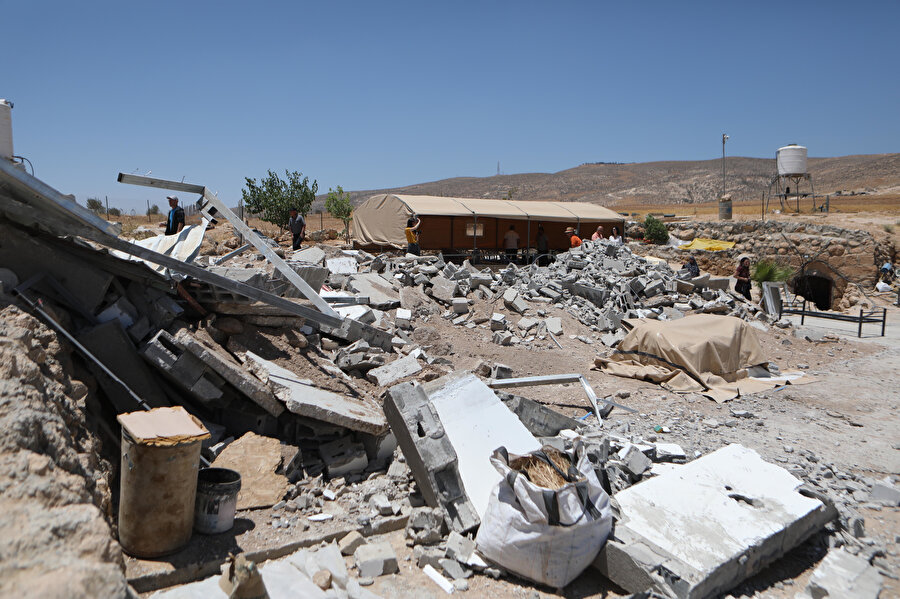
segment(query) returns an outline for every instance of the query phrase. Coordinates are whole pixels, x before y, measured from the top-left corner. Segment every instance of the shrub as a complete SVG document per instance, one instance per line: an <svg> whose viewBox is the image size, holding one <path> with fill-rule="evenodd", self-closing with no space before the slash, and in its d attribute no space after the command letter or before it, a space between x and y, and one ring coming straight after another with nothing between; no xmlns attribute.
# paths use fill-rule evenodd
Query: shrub
<svg viewBox="0 0 900 599"><path fill-rule="evenodd" d="M893 233L894 231L894 226L890 224L885 224L884 223L883 228L887 233Z"/></svg>
<svg viewBox="0 0 900 599"><path fill-rule="evenodd" d="M767 281L772 282L785 281L791 278L794 274L794 269L788 266L780 265L772 260L761 260L754 265L751 274L751 280L755 281L762 288L762 283Z"/></svg>
<svg viewBox="0 0 900 599"><path fill-rule="evenodd" d="M662 222L651 215L648 215L645 220L644 225L644 238L655 244L663 244L667 243L669 236L668 232L665 226Z"/></svg>
<svg viewBox="0 0 900 599"><path fill-rule="evenodd" d="M109 216L116 217L120 217L121 215L121 210L117 208L113 207L110 207L108 211Z"/></svg>

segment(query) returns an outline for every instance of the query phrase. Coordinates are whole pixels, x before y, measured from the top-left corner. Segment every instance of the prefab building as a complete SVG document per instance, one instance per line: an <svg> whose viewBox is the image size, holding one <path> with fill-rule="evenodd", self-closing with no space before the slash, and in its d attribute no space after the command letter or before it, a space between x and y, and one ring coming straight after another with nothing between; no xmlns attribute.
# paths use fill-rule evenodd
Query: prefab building
<svg viewBox="0 0 900 599"><path fill-rule="evenodd" d="M614 225L622 235L624 230L624 218L614 211L593 204L573 202L519 201L388 194L380 194L370 198L355 209L353 215L354 242L359 248L370 249L404 248L406 244L404 231L408 218L415 215L421 219L419 244L422 250L440 250L446 252L467 252L477 250L502 250L504 236L512 224L520 238L520 248L535 248L538 227L542 226L548 238L550 250L564 250L569 248L569 238L564 234L566 227L573 227L583 239L589 239L598 226L603 226L604 235L608 237Z"/></svg>

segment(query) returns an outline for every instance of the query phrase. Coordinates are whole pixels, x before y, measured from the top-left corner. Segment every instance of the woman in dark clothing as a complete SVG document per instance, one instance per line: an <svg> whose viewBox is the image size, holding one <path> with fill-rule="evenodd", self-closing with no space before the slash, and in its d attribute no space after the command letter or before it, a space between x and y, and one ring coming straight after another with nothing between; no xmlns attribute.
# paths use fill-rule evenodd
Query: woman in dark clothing
<svg viewBox="0 0 900 599"><path fill-rule="evenodd" d="M695 258L692 256L690 256L687 261L681 268L687 269L689 273L692 278L699 277L700 275L700 270Z"/></svg>
<svg viewBox="0 0 900 599"><path fill-rule="evenodd" d="M743 295L748 301L752 301L750 290L751 290L750 267L750 259L747 257L742 257L737 267L734 275L737 280L735 286L735 290Z"/></svg>

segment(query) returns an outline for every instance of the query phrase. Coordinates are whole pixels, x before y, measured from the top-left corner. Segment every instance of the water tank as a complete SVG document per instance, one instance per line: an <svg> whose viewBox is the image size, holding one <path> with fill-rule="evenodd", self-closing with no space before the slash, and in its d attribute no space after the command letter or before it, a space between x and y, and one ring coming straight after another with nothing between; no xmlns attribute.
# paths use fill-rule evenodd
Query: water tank
<svg viewBox="0 0 900 599"><path fill-rule="evenodd" d="M776 155L776 159L778 175L803 175L807 174L807 148L794 144L778 148Z"/></svg>
<svg viewBox="0 0 900 599"><path fill-rule="evenodd" d="M6 99L0 99L0 158L11 160L13 153L11 114L12 105Z"/></svg>

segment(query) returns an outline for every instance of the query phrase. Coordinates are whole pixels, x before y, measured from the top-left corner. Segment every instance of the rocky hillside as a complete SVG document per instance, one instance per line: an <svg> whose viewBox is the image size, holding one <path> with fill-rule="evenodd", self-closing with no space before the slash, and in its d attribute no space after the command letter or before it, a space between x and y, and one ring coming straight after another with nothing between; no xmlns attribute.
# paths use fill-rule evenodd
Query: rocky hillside
<svg viewBox="0 0 900 599"><path fill-rule="evenodd" d="M464 197L505 198L511 190L513 199L530 200L582 201L611 206L636 203L673 204L713 201L721 192L722 159L701 161L678 161L620 164L599 163L583 165L555 173L530 173L484 177L460 177L390 189L354 191L351 195L356 205L373 195L386 192ZM900 154L882 154L809 159L809 165L817 194L891 192L900 191ZM736 199L758 199L766 189L775 171L774 158L727 157L726 162L727 190ZM313 209L321 209L324 195L317 202Z"/></svg>

